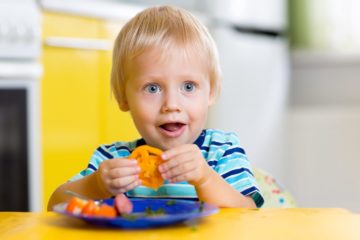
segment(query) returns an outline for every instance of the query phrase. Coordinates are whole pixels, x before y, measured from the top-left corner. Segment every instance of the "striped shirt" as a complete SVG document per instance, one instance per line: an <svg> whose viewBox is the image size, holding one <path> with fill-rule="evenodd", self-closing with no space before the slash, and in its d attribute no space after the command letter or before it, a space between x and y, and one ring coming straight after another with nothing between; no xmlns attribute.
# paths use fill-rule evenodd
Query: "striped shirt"
<svg viewBox="0 0 360 240"><path fill-rule="evenodd" d="M229 184L244 195L252 197L257 207L261 207L264 202L264 200L260 192L255 179L251 170L251 166L247 158L244 150L240 145L237 137L235 133L211 129L204 129L200 135L194 143L198 146L201 151L204 158L212 169L216 172ZM117 158L127 158L136 147L146 144L142 138L131 142L115 142L109 145L102 145L97 148L91 158L87 168L82 171L71 179L71 181L79 179L96 171L102 161ZM197 200L197 194L194 186L186 182L170 183L167 181L156 191L144 186L139 186L134 189L127 192L126 195L130 197L165 198L176 198Z"/></svg>

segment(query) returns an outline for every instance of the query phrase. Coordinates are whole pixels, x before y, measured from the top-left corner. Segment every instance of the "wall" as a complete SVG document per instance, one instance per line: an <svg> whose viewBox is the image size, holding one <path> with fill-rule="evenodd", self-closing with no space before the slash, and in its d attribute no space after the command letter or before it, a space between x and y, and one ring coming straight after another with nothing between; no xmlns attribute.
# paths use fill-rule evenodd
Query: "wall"
<svg viewBox="0 0 360 240"><path fill-rule="evenodd" d="M287 160L286 164L287 172L287 186L293 194L301 207L343 207L360 213L360 160L360 80L360 56L343 56L336 54L304 54L294 53L292 60L292 75L290 91L290 103L288 115L287 146Z"/></svg>
<svg viewBox="0 0 360 240"><path fill-rule="evenodd" d="M209 126L228 131L234 131L239 135L240 143L244 148L252 164L257 167L265 170L275 175L278 179L283 180L283 121L285 114L285 103L287 94L288 74L288 57L286 40L281 38L274 38L255 35L243 34L224 28L213 29L213 33L219 50L221 67L223 72L222 83L222 92L216 104L210 109L209 120Z"/></svg>

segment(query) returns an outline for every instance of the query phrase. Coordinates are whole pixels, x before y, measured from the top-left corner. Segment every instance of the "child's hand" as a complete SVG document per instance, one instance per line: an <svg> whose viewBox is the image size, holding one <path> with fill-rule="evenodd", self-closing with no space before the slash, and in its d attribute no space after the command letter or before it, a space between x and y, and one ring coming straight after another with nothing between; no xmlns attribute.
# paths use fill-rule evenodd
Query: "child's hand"
<svg viewBox="0 0 360 240"><path fill-rule="evenodd" d="M102 162L97 172L98 181L100 185L100 187L113 195L117 195L117 194L126 192L140 185L141 181L139 178L140 168L138 165L136 160L131 160L124 158L117 158L109 160Z"/></svg>
<svg viewBox="0 0 360 240"><path fill-rule="evenodd" d="M194 186L198 186L206 182L210 174L211 169L202 155L200 149L196 145L192 144L187 144L165 151L162 155L162 157L165 162L159 166L159 170L163 178L169 180L169 182L174 182L187 181Z"/></svg>

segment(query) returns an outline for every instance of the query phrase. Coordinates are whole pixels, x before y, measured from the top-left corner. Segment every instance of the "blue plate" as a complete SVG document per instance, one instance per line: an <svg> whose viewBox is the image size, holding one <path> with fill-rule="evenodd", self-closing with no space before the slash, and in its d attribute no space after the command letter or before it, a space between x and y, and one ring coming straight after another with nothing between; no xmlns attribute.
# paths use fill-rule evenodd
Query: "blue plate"
<svg viewBox="0 0 360 240"><path fill-rule="evenodd" d="M54 211L66 215L81 219L89 223L97 225L114 227L128 229L136 229L158 227L166 226L183 222L187 220L204 217L218 212L218 208L214 206L203 203L187 200L161 199L148 199L132 198L131 200L133 204L133 213L125 216L119 216L115 218L107 218L91 216L87 216L79 214L72 214L65 211L66 205L68 203L61 203L54 206ZM114 199L108 199L104 202L112 206Z"/></svg>

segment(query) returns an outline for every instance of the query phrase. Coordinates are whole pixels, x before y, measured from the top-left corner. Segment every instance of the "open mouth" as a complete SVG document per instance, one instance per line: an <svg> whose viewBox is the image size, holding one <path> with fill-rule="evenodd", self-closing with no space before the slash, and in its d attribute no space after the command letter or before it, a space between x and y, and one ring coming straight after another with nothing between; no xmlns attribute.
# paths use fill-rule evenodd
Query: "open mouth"
<svg viewBox="0 0 360 240"><path fill-rule="evenodd" d="M171 132L175 132L181 129L185 124L178 122L174 122L176 123L168 123L160 125L160 129L161 128L164 130Z"/></svg>
<svg viewBox="0 0 360 240"><path fill-rule="evenodd" d="M169 123L163 124L159 126L161 130L161 131L165 136L170 137L176 137L180 136L183 132L185 128L186 124L178 122L172 122L174 123Z"/></svg>

